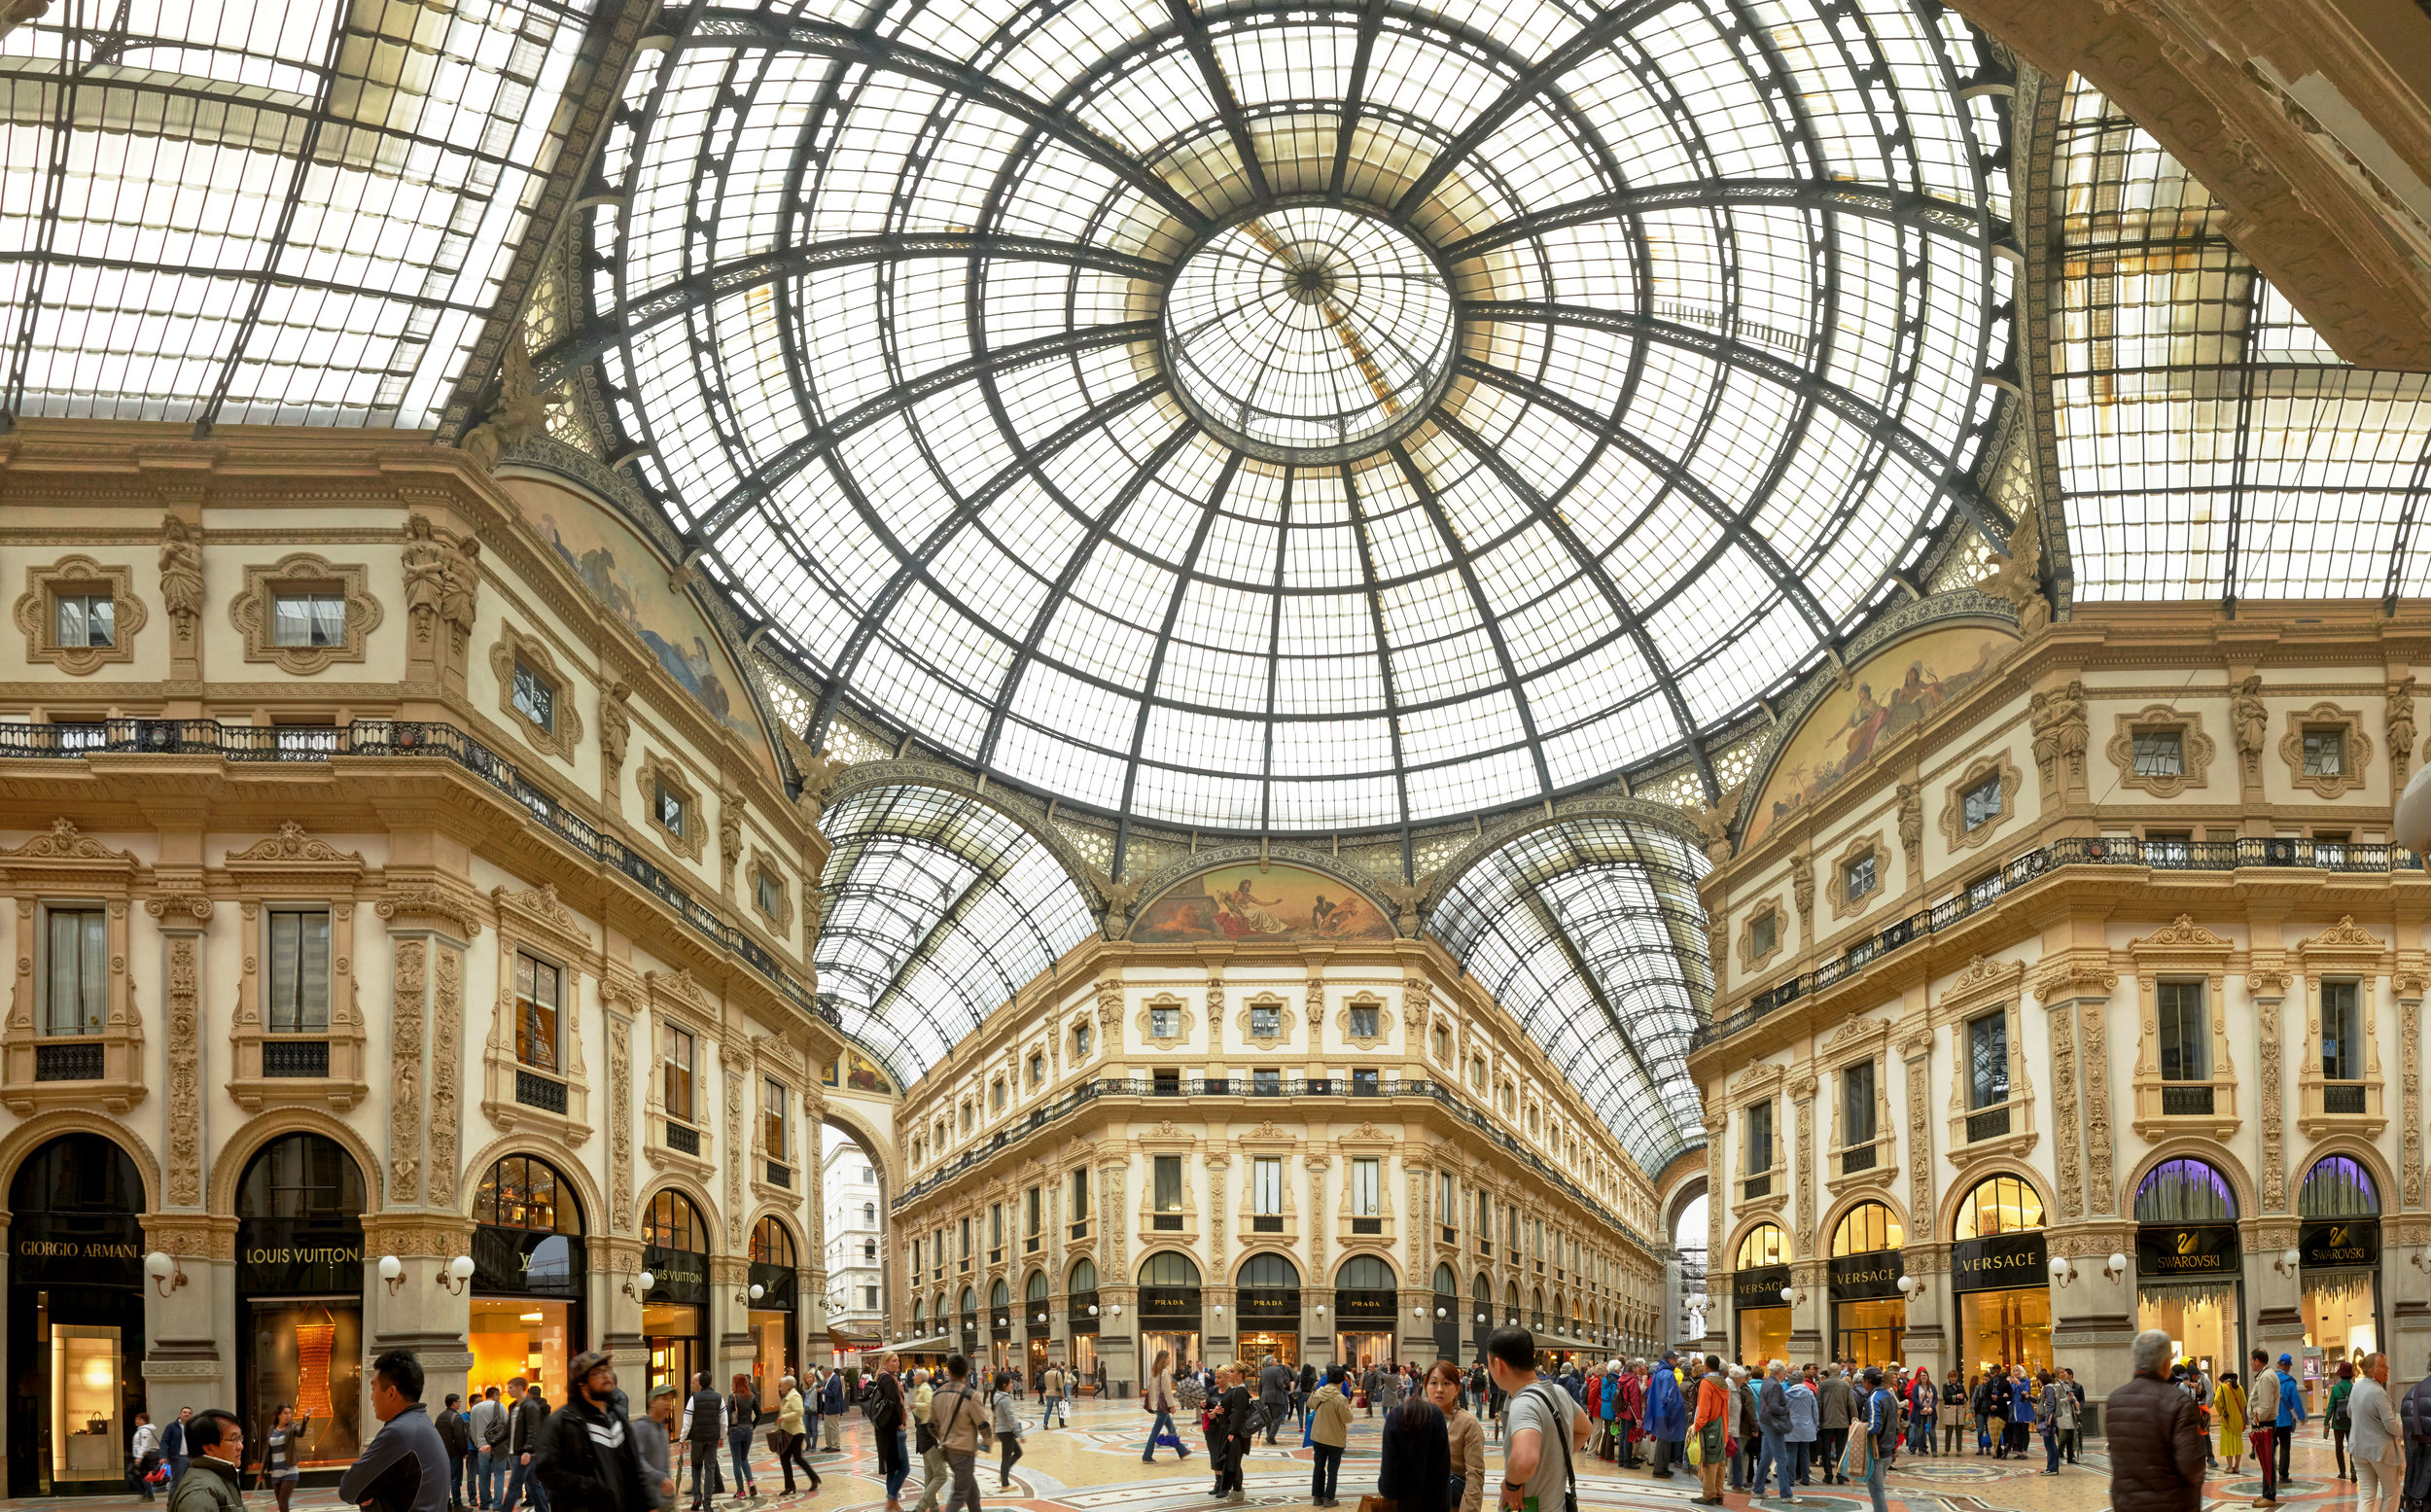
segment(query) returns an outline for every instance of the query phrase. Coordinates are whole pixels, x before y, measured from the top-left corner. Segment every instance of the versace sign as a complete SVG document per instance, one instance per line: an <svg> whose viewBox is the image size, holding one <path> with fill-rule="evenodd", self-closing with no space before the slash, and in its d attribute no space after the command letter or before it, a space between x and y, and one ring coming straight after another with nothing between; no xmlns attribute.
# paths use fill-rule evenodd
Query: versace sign
<svg viewBox="0 0 2431 1512"><path fill-rule="evenodd" d="M1744 1309L1786 1306L1781 1297L1780 1292L1791 1285L1790 1267L1783 1265L1752 1268L1735 1273L1732 1280L1732 1302L1735 1309Z"/></svg>
<svg viewBox="0 0 2431 1512"><path fill-rule="evenodd" d="M2047 1285L2048 1251L2045 1234L2038 1230L1957 1242L1950 1248L1954 1290L1962 1293Z"/></svg>
<svg viewBox="0 0 2431 1512"><path fill-rule="evenodd" d="M1850 1256L1835 1257L1830 1260L1828 1277L1831 1293L1835 1298L1853 1300L1887 1298L1900 1295L1897 1283L1904 1274L1904 1257L1899 1250L1884 1250Z"/></svg>

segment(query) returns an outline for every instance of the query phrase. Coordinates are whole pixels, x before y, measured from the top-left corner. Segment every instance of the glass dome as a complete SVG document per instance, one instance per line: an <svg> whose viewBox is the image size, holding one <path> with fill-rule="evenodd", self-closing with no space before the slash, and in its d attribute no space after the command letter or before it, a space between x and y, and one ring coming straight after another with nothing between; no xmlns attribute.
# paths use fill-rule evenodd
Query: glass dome
<svg viewBox="0 0 2431 1512"><path fill-rule="evenodd" d="M1001 780L1106 812L1205 828L1309 832L1397 825L1538 801L1702 744L1887 605L1953 527L2005 528L1969 482L2009 358L2006 138L1999 74L1956 14L1896 0L1351 5L1110 0L826 0L690 12L641 59L604 152L586 328L538 359L544 372L597 359L643 481L771 648L828 689L814 727L846 707Z"/></svg>

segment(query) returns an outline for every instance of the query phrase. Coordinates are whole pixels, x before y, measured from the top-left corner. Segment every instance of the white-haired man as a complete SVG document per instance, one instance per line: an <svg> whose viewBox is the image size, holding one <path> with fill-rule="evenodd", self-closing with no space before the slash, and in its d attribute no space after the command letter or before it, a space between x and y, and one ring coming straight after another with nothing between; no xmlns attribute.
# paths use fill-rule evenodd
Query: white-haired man
<svg viewBox="0 0 2431 1512"><path fill-rule="evenodd" d="M2198 1512L2202 1504L2204 1459L2195 1403L2169 1381L2173 1353L2171 1338L2165 1330L2149 1329L2137 1334L2132 1347L2133 1377L2111 1393L2105 1408L2104 1426L2111 1459L2111 1505L2115 1512Z"/></svg>

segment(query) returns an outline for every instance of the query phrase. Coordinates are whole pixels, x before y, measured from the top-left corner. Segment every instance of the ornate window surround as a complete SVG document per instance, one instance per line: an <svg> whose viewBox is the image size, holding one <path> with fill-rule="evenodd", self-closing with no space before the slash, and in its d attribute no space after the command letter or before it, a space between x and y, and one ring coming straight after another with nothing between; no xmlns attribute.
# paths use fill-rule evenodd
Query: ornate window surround
<svg viewBox="0 0 2431 1512"><path fill-rule="evenodd" d="M1335 1138L1334 1147L1343 1169L1335 1199L1336 1230L1327 1252L1328 1275L1359 1250L1381 1248L1388 1255L1400 1239L1394 1196L1394 1164L1401 1150L1397 1128L1388 1131L1371 1122L1365 1122ZM1354 1213L1354 1160L1371 1158L1378 1161L1378 1208L1374 1214ZM1351 1225L1355 1217L1373 1218L1381 1222L1381 1234L1355 1234Z"/></svg>
<svg viewBox="0 0 2431 1512"><path fill-rule="evenodd" d="M1382 1047L1390 1044L1395 1026L1394 1016L1383 998L1372 991L1361 991L1345 999L1334 1014L1334 1024L1345 1047L1363 1051ZM1352 1030L1354 1008L1373 1008L1376 1013L1376 1032L1371 1036L1355 1035Z"/></svg>
<svg viewBox="0 0 2431 1512"><path fill-rule="evenodd" d="M484 1044L482 1112L502 1131L538 1130L577 1149L592 1135L583 1044L582 980L597 952L579 919L557 897L552 883L535 891L519 891L501 886L491 890L497 929L497 982L491 1026ZM515 1012L513 960L519 951L559 968L565 993L560 1021L565 1050L566 1112L559 1114L519 1103L515 1095L519 1064L514 1049Z"/></svg>
<svg viewBox="0 0 2431 1512"><path fill-rule="evenodd" d="M1141 1049L1152 1052L1175 1052L1188 1050L1197 1027L1196 1015L1185 1002L1169 991L1141 1002L1135 1020L1138 1044ZM1177 1032L1173 1037L1159 1037L1152 1034L1152 1011L1156 1009L1173 1009L1176 1013Z"/></svg>
<svg viewBox="0 0 2431 1512"><path fill-rule="evenodd" d="M2024 1160L2038 1143L2036 1101L2026 1063L2024 1015L2026 967L2023 963L1989 960L1978 956L1956 973L1930 1014L1934 1024L1948 1024L1952 1034L1952 1069L1945 1157L1954 1168L1965 1169L1987 1158ZM1968 1026L1995 1009L2004 1015L2009 1063L2009 1100L1983 1109L1971 1108L1971 1059L1967 1041ZM1969 1119L2004 1108L2009 1116L2009 1133L1972 1142L1967 1137Z"/></svg>
<svg viewBox="0 0 2431 1512"><path fill-rule="evenodd" d="M1199 1132L1166 1119L1147 1131L1136 1133L1131 1144L1144 1158L1135 1213L1135 1238L1143 1255L1152 1248L1177 1248L1195 1250L1203 1236L1196 1183L1190 1178L1192 1162L1203 1155L1207 1147ZM1180 1230L1160 1230L1155 1227L1154 1158L1159 1155L1178 1155L1182 1161ZM1098 1193L1100 1211L1107 1211L1108 1193ZM1193 1255L1204 1276L1207 1260Z"/></svg>
<svg viewBox="0 0 2431 1512"><path fill-rule="evenodd" d="M640 829L670 852L695 862L701 861L706 845L708 823L699 790L687 777L680 764L652 750L636 766L636 788L641 800ZM678 835L657 820L657 788L662 784L684 803L685 833Z"/></svg>
<svg viewBox="0 0 2431 1512"><path fill-rule="evenodd" d="M1237 1229L1245 1251L1275 1248L1290 1250L1293 1263L1303 1269L1303 1289L1309 1285L1299 1248L1303 1223L1298 1194L1302 1184L1294 1168L1294 1158L1302 1147L1298 1135L1269 1120L1234 1140L1243 1176L1236 1213ZM1281 1213L1263 1215L1282 1217L1281 1232L1254 1233L1255 1206L1255 1160L1274 1157L1283 1160Z"/></svg>
<svg viewBox="0 0 2431 1512"><path fill-rule="evenodd" d="M2380 980L2394 968L2390 947L2348 917L2299 943L2295 952L2305 985L2308 1050L2298 1069L2298 1127L2308 1138L2320 1139L2335 1133L2354 1133L2368 1142L2376 1141L2386 1122L2385 1080L2377 1031L2377 1012ZM2325 1110L2327 1083L2316 1048L2322 1041L2321 987L2331 981L2352 981L2356 984L2358 1016L2365 1052L2363 1112L2333 1115Z"/></svg>
<svg viewBox="0 0 2431 1512"><path fill-rule="evenodd" d="M2158 798L2172 798L2186 791L2205 789L2208 785L2208 768L2216 754L2216 744L2203 732L2201 712L2152 704L2139 712L2118 714L2115 735L2104 750L2117 771L2119 788L2144 791ZM2173 731L2180 735L2183 772L2177 776L2147 777L2135 774L2133 749L2136 735Z"/></svg>
<svg viewBox="0 0 2431 1512"><path fill-rule="evenodd" d="M536 749L573 765L585 729L577 706L574 681L557 663L545 640L519 631L511 623L501 622L500 639L492 646L488 658L499 685L499 709L506 723ZM552 693L551 726L545 730L514 706L514 671L518 661L549 686Z"/></svg>
<svg viewBox="0 0 2431 1512"><path fill-rule="evenodd" d="M1760 972L1786 950L1788 941L1788 916L1777 893L1743 912L1738 942L1738 954L1742 970L1750 973ZM1769 915L1776 920L1773 948L1758 954L1754 946L1754 926Z"/></svg>
<svg viewBox="0 0 2431 1512"><path fill-rule="evenodd" d="M15 619L25 635L27 663L47 663L68 676L86 676L106 665L131 663L135 637L148 619L147 608L131 589L131 567L106 565L87 555L69 554L49 565L30 565L26 571L26 590L14 607ZM56 598L60 592L97 594L106 589L113 602L113 645L106 647L61 647L56 644Z"/></svg>
<svg viewBox="0 0 2431 1512"><path fill-rule="evenodd" d="M778 1206L788 1216L798 1217L800 1207L810 1196L810 1183L803 1177L810 1168L818 1124L811 1119L809 1101L800 1090L806 1069L802 1055L776 1036L757 1036L749 1043L751 1081L757 1085L757 1097L765 1100L770 1082L779 1086L786 1101L787 1123L797 1147L782 1160L767 1148L764 1115L749 1118L751 1157L746 1185L758 1204ZM795 1175L796 1188L773 1185L764 1178L770 1163L786 1166Z"/></svg>
<svg viewBox="0 0 2431 1512"><path fill-rule="evenodd" d="M376 629L384 617L381 606L367 590L368 567L363 564L335 564L313 553L298 551L269 564L250 563L243 567L244 588L229 604L230 620L243 636L245 661L273 663L292 676L312 676L338 662L359 663L366 661L370 631ZM281 647L273 644L272 599L282 590L335 593L344 597L343 639L336 647Z"/></svg>
<svg viewBox="0 0 2431 1512"><path fill-rule="evenodd" d="M2017 796L2023 786L2023 775L2004 748L1982 756L1969 762L1947 790L1938 822L1948 849L1954 853L1983 845L1994 831L2017 817ZM1964 824L1964 801L1967 793L1996 777L2001 796L2000 812L1969 830Z"/></svg>
<svg viewBox="0 0 2431 1512"><path fill-rule="evenodd" d="M718 1123L727 1054L719 1013L687 967L673 971L652 970L644 972L645 999L649 1011L647 1094L644 1103L644 1154L653 1171L687 1176L707 1188L716 1185ZM682 1029L693 1037L694 1117L684 1122L698 1135L698 1155L678 1151L667 1143L666 1131L671 1118L665 1100L663 1030Z"/></svg>
<svg viewBox="0 0 2431 1512"><path fill-rule="evenodd" d="M1790 1182L1786 1178L1791 1131L1785 1124L1788 1068L1781 1063L1769 1061L1755 1064L1725 1087L1724 1100L1727 1120L1722 1135L1728 1187L1716 1209L1728 1212L1732 1224L1742 1224L1754 1214L1767 1214L1786 1232L1789 1227L1786 1215ZM1746 1170L1744 1121L1757 1104L1772 1105L1771 1165L1763 1171ZM1744 1196L1747 1181L1766 1177L1773 1178L1767 1195L1752 1200Z"/></svg>
<svg viewBox="0 0 2431 1512"><path fill-rule="evenodd" d="M2223 989L2235 944L2182 914L2170 925L2129 942L2136 982L2138 1029L2136 1060L2132 1074L2134 1112L2132 1126L2140 1138L2154 1142L2190 1134L2225 1142L2241 1124L2237 1108L2237 1083L2228 1030ZM2203 1082L2167 1082L2169 1087L2210 1086L2214 1102L2210 1114L2167 1114L2163 1111L2163 1090L2158 1044L2157 986L2163 979L2203 980L2206 992L2205 1011L2211 1026L2211 1075Z"/></svg>
<svg viewBox="0 0 2431 1512"><path fill-rule="evenodd" d="M2363 715L2323 700L2304 710L2290 710L2287 715L2287 728L2277 749L2288 767L2292 787L2327 800L2365 787L2375 746L2365 731ZM2304 737L2308 731L2334 726L2343 729L2343 772L2338 777L2308 777L2304 771Z"/></svg>
<svg viewBox="0 0 2431 1512"><path fill-rule="evenodd" d="M224 865L240 897L244 935L237 1008L229 1032L233 1064L227 1091L242 1109L255 1113L269 1104L312 1100L343 1113L368 1098L368 1039L352 966L357 950L355 916L367 867L361 853L341 853L292 820L283 823L277 835L266 837L241 852L228 852ZM265 912L270 905L289 902L329 908L331 919L331 977L329 985L329 1025L326 1032L279 1036L266 1030L262 1006L264 988L260 962L269 954ZM284 1040L328 1042L330 1073L325 1077L265 1077L263 1069L266 1046Z"/></svg>
<svg viewBox="0 0 2431 1512"><path fill-rule="evenodd" d="M1236 1019L1236 1028L1242 1043L1246 1046L1263 1049L1277 1049L1286 1046L1296 1033L1299 1021L1287 999L1274 992L1263 992L1246 1000ZM1278 1011L1278 1031L1271 1035L1259 1035L1252 1030L1253 1009L1273 1007Z"/></svg>
<svg viewBox="0 0 2431 1512"><path fill-rule="evenodd" d="M753 915L782 937L790 937L793 917L792 887L786 872L767 851L754 844L750 852L750 862L746 869L749 891L748 904ZM774 881L778 905L776 913L772 916L759 907L759 878L764 874Z"/></svg>
<svg viewBox="0 0 2431 1512"><path fill-rule="evenodd" d="M1847 1020L1825 1041L1817 1053L1817 1068L1832 1088L1832 1108L1821 1170L1822 1187L1832 1202L1839 1203L1850 1193L1866 1188L1888 1189L1900 1172L1889 1087L1891 1020L1859 1015ZM1854 1066L1870 1063L1874 1066L1875 1139L1845 1144L1846 1109L1843 1104L1844 1072ZM1871 1148L1877 1152L1873 1167L1844 1174L1844 1157L1852 1151Z"/></svg>
<svg viewBox="0 0 2431 1512"><path fill-rule="evenodd" d="M1834 922L1862 916L1893 891L1889 870L1893 856L1879 830L1852 840L1832 862L1826 890ZM1852 901L1845 895L1848 868L1870 854L1876 858L1876 885L1861 897Z"/></svg>
<svg viewBox="0 0 2431 1512"><path fill-rule="evenodd" d="M128 916L141 865L131 853L111 850L63 818L18 846L0 851L0 875L15 896L18 918L15 985L5 1030L0 1032L0 1102L20 1115L60 1108L101 1109L120 1114L148 1096L142 1017L132 990L135 976L154 979L152 971L127 971ZM37 1028L38 974L35 968L43 901L53 898L104 905L106 937L113 967L106 989L104 1031L97 1037L42 1037ZM37 1045L59 1042L99 1044L104 1059L100 1079L41 1082L36 1079ZM192 895L181 897L202 917L210 913L210 900Z"/></svg>

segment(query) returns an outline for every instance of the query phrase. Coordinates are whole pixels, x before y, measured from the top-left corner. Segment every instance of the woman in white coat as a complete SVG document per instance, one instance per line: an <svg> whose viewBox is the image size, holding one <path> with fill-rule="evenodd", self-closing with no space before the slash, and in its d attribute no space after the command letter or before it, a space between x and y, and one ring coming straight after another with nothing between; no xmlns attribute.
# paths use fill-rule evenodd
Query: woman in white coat
<svg viewBox="0 0 2431 1512"><path fill-rule="evenodd" d="M2390 1512L2404 1478L2402 1464L2403 1434L2396 1405L2386 1389L2387 1355L2376 1352L2365 1358L2363 1372L2347 1403L2351 1426L2347 1451L2357 1478L2358 1512Z"/></svg>

